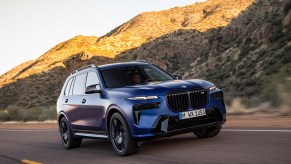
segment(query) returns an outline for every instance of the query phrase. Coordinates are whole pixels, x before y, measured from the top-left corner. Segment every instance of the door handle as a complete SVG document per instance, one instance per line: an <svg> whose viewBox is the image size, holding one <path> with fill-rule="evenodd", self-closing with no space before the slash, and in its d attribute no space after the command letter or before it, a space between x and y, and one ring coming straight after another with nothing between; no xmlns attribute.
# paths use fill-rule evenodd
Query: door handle
<svg viewBox="0 0 291 164"><path fill-rule="evenodd" d="M83 104L86 103L86 99L83 99L82 102Z"/></svg>
<svg viewBox="0 0 291 164"><path fill-rule="evenodd" d="M65 102L66 104L68 101L68 99L66 99Z"/></svg>

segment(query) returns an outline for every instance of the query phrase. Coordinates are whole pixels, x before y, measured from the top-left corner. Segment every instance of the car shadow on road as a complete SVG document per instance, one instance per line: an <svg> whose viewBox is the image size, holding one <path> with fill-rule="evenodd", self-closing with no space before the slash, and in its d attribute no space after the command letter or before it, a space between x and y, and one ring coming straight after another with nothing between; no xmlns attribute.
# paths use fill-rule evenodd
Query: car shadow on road
<svg viewBox="0 0 291 164"><path fill-rule="evenodd" d="M189 134L185 134L171 137L161 138L145 141L139 142L140 146L139 153L137 154L151 154L155 153L171 151L174 149L188 149L189 147L198 146L208 145L214 142L217 142L217 140L221 140L222 138L218 136L213 138L203 139L198 138L192 133L187 133ZM84 139L80 148L79 147L79 151L90 152L94 154L101 152L103 152L101 154L107 153L105 154L109 155L113 155L116 156L116 155L109 140Z"/></svg>

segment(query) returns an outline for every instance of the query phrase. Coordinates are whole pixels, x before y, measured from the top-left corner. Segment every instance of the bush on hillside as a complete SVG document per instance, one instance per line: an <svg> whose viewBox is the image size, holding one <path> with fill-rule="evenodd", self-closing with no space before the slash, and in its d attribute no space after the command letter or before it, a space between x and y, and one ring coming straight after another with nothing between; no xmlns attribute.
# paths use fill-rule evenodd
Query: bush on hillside
<svg viewBox="0 0 291 164"><path fill-rule="evenodd" d="M11 105L13 106L8 106L5 110L1 110L0 113L0 121L24 121L22 122L31 121L36 121L55 120L57 117L56 110L55 106L45 107L33 107L26 109L20 108L22 107L15 106Z"/></svg>
<svg viewBox="0 0 291 164"><path fill-rule="evenodd" d="M291 11L291 1L289 1L285 4L284 9L284 14L287 15L289 11L290 9Z"/></svg>

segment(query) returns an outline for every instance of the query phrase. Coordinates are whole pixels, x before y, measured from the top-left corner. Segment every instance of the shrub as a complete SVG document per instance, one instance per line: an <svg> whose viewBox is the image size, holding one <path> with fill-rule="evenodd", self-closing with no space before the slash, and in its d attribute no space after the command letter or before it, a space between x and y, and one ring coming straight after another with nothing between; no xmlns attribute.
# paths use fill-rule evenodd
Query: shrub
<svg viewBox="0 0 291 164"><path fill-rule="evenodd" d="M285 5L283 10L285 15L287 15L289 11L290 9L291 11L291 1L288 1Z"/></svg>
<svg viewBox="0 0 291 164"><path fill-rule="evenodd" d="M53 106L46 108L42 109L42 111L40 115L38 116L38 120L40 121L51 120L55 120L57 118L56 107L54 106Z"/></svg>
<svg viewBox="0 0 291 164"><path fill-rule="evenodd" d="M277 107L281 106L283 102L282 98L284 99L281 92L283 92L288 95L289 98L291 95L291 79L290 81L291 74L290 63L289 65L285 65L285 66L278 70L278 73L272 75L268 80L264 82L264 88L262 92L261 93L262 100L265 101L271 102L272 106ZM281 86L281 90L280 88Z"/></svg>
<svg viewBox="0 0 291 164"><path fill-rule="evenodd" d="M5 121L18 120L20 113L19 114L20 108L16 106L8 106L6 109L1 111L0 114L0 119L1 121Z"/></svg>
<svg viewBox="0 0 291 164"><path fill-rule="evenodd" d="M25 122L26 121L36 121L55 120L57 117L56 110L55 106L41 107L32 107L25 109L22 108L17 106L9 106L4 110L0 111L0 121L21 121Z"/></svg>
<svg viewBox="0 0 291 164"><path fill-rule="evenodd" d="M277 55L281 57L281 61L284 65L285 64L291 63L291 58L290 54L291 50L291 46L287 46L289 47L286 47L280 51Z"/></svg>

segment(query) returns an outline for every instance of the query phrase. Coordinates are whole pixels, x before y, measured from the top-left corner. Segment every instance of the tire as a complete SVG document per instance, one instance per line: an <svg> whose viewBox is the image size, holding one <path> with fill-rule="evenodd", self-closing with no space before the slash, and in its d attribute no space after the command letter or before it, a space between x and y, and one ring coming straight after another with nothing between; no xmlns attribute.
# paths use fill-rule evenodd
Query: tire
<svg viewBox="0 0 291 164"><path fill-rule="evenodd" d="M196 130L193 132L198 138L208 138L217 136L219 134L222 127L223 126L217 126L215 127L208 128Z"/></svg>
<svg viewBox="0 0 291 164"><path fill-rule="evenodd" d="M114 113L111 118L110 121L109 128L110 136L110 140L114 149L117 154L121 156L125 156L134 154L138 152L138 146L136 141L134 140L133 139L131 135L128 127L122 116L118 113Z"/></svg>
<svg viewBox="0 0 291 164"><path fill-rule="evenodd" d="M61 136L61 139L62 143L66 149L70 149L80 147L80 146L82 142L82 138L74 138L72 131L69 125L68 120L64 117L63 117L60 122L59 125L60 132Z"/></svg>

